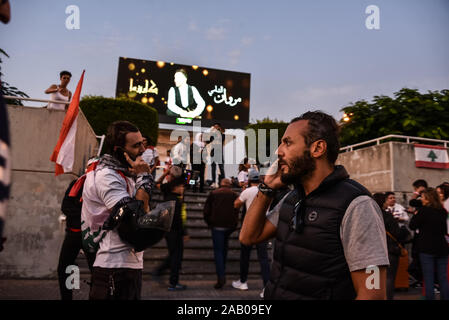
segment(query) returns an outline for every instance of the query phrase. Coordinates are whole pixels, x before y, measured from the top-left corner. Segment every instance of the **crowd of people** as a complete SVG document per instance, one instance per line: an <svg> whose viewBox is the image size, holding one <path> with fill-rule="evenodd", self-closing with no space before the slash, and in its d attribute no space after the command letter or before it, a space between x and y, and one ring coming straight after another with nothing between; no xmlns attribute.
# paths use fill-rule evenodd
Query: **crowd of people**
<svg viewBox="0 0 449 320"><path fill-rule="evenodd" d="M449 247L448 227L449 183L445 182L434 188L428 187L426 180L420 179L413 183L414 192L407 208L397 203L394 192L376 193L372 196L383 211L383 215L387 237L388 252L390 264L387 271L387 299L393 299L394 295L396 275L401 272L405 272L410 280L411 287L423 287L426 299L434 299L434 292L440 291L441 299L448 300L448 261ZM405 270L398 270L399 260L402 256L407 263ZM408 265L409 256L412 260ZM437 275L436 282L434 275Z"/></svg>
<svg viewBox="0 0 449 320"><path fill-rule="evenodd" d="M259 294L266 299L393 299L401 258L411 258L406 271L415 286L422 286L425 299L434 299L434 293L439 290L441 299L449 299L448 276L449 239L448 234L449 183L445 182L433 188L421 179L413 183L414 193L406 208L398 203L394 191L371 194L364 186L350 179L345 167L335 164L339 154L338 125L332 117L316 110L293 119L287 128L277 152L279 157L264 176L260 176L257 164L246 158L239 166L238 177L226 178L223 159L224 129L218 122L210 129L208 139L203 139L203 133L197 133L189 147L185 136L168 152L165 170L156 182L156 170L161 163L154 141L143 135L136 126L126 121L116 121L109 126L105 141L106 154L89 162L85 174L71 183L66 191L61 208L66 217L66 233L61 250L58 268L61 299L72 299L72 293L65 285L66 267L73 264L81 249L86 256L92 277L89 299L141 299L143 251L165 237L169 255L151 273L158 278L166 268L170 270L168 290L172 291L188 289L180 282L184 245L189 238L186 226L187 212L184 200L185 190L193 180L193 191L205 192L205 159L210 159L212 191L208 195L203 209L204 219L211 232L217 281L213 288L220 290L226 283L226 266L230 235L240 228L240 276L231 283L236 290L248 290L249 259L252 248L256 247L264 290ZM168 218L151 216L152 193L156 189L161 190L164 202L174 202L169 228L155 232L151 240L137 236L125 241L126 234L139 229L156 229L154 222ZM45 92L52 95L52 100L70 101L71 92L67 88L71 75L67 70L60 73L61 84L51 86ZM375 266L378 286L366 286L369 272ZM51 103L47 108L63 110L67 105ZM274 244L271 259L267 249L269 241ZM145 224L145 218L154 224Z"/></svg>
<svg viewBox="0 0 449 320"><path fill-rule="evenodd" d="M424 180L415 180L413 197L406 208L397 203L394 191L372 194L360 184L350 179L344 167L335 163L338 156L338 127L333 117L321 112L308 112L290 122L278 150L278 159L263 177L259 174L257 165L246 159L241 163L236 185L229 178L221 177L219 186L213 186L207 197L203 210L204 220L211 232L217 281L214 286L218 291L226 285L226 269L230 236L240 228L240 275L230 283L236 290L248 290L248 276L250 252L255 244L260 265L263 290L260 294L264 299L393 299L399 260L410 253L412 260L408 269L412 279L424 286L426 299L434 299L434 281L440 292L441 299L448 299L448 266L447 207L449 203L449 184L445 183L430 189ZM86 174L69 186L61 208L68 218L67 231L58 268L62 298L71 299L71 292L64 287L65 266L72 264L81 248L86 254L92 274L90 299L139 299L142 285L143 249L152 245L137 246L124 240L114 221L121 218L123 212L139 216L149 214L152 194L156 188L162 191L163 201L174 201L175 205L171 227L162 234L167 243L168 255L151 273L158 278L166 268L170 270L168 291L186 290L187 286L180 281L184 246L189 237L186 225L187 213L184 197L189 171L185 167L194 156L190 154L187 161L174 161L155 182L153 173L159 163L158 154L148 137L143 137L137 127L127 121L117 121L109 127L106 139L107 153L89 164ZM378 267L378 287L367 287L368 268ZM196 140L196 153L205 150L199 135ZM76 205L81 217L74 223L73 213ZM270 258L267 248L270 241L273 249ZM83 198L81 209L76 196ZM79 194L79 179L84 190Z"/></svg>

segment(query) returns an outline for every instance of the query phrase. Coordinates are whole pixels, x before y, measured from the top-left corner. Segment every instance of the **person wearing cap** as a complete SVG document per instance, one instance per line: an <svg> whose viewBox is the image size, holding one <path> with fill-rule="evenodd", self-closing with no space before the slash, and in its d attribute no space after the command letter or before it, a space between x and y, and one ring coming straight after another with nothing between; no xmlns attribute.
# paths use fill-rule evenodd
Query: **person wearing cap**
<svg viewBox="0 0 449 320"><path fill-rule="evenodd" d="M246 188L234 202L234 208L243 208L242 222L244 218L244 215L251 205L258 192L258 185L260 181L260 176L258 171L254 169L250 169L248 172L248 188ZM247 280L248 276L250 256L252 245L245 245L241 242L240 259L240 279L231 283L233 287L240 290L248 290ZM268 283L270 274L270 267L268 258L267 247L268 241L263 241L263 242L256 244L257 254L261 269L261 273L264 287ZM260 296L263 297L263 291Z"/></svg>

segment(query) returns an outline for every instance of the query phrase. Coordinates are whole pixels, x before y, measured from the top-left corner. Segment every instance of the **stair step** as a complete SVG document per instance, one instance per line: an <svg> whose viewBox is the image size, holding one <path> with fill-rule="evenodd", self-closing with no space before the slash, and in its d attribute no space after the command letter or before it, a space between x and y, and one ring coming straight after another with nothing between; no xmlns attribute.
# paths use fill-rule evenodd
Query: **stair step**
<svg viewBox="0 0 449 320"><path fill-rule="evenodd" d="M185 249L183 253L183 261L214 261L214 255L213 250L201 249ZM144 251L144 260L151 260L156 261L156 260L160 261L166 258L168 254L168 248L152 248ZM228 254L227 261L240 261L240 249L232 249L228 250ZM253 249L250 255L250 261L258 262L256 249ZM268 251L268 255L271 256L271 251Z"/></svg>
<svg viewBox="0 0 449 320"><path fill-rule="evenodd" d="M215 265L213 261L183 261L181 270L180 275L216 275ZM236 280L240 273L240 263L237 261L227 261L226 268L226 276L232 275L236 276ZM145 260L144 263L143 273L148 274L158 267L161 262L153 260ZM258 262L252 262L249 266L249 275L255 275L260 274L260 266ZM85 261L80 261L78 262L81 274L89 274L90 272ZM168 273L168 270L164 272Z"/></svg>
<svg viewBox="0 0 449 320"><path fill-rule="evenodd" d="M211 238L207 239L191 239L185 243L184 247L186 248L199 249L208 249L213 250L213 243ZM229 248L232 249L240 249L240 243L238 239L236 238L231 238L229 241ZM166 247L166 243L164 239L153 246L157 248Z"/></svg>

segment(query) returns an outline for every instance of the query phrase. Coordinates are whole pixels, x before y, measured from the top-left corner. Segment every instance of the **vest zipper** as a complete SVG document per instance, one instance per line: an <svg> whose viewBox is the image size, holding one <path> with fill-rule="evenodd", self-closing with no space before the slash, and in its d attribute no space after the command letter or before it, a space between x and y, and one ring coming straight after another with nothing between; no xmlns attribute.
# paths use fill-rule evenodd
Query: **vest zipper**
<svg viewBox="0 0 449 320"><path fill-rule="evenodd" d="M285 240L286 241L283 241L281 249L281 257L280 268L279 277L277 278L273 288L272 297L273 297L279 285L279 282L282 277L282 275L284 271L284 260L283 258L285 250L285 245L291 233L290 232Z"/></svg>

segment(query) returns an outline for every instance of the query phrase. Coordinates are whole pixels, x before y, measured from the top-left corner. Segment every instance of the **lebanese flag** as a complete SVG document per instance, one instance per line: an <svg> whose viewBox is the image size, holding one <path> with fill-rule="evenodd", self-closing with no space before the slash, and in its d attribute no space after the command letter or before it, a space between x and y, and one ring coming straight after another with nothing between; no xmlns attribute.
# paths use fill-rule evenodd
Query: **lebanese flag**
<svg viewBox="0 0 449 320"><path fill-rule="evenodd" d="M51 161L56 163L55 166L55 176L67 172L71 172L74 162L75 146L75 142L77 126L77 121L79 110L79 103L81 90L85 71L84 69L76 89L63 122L58 141L50 158Z"/></svg>
<svg viewBox="0 0 449 320"><path fill-rule="evenodd" d="M421 167L443 169L449 169L449 159L447 151L447 148L439 146L428 145L418 144L414 144L415 150L415 163L416 167Z"/></svg>

